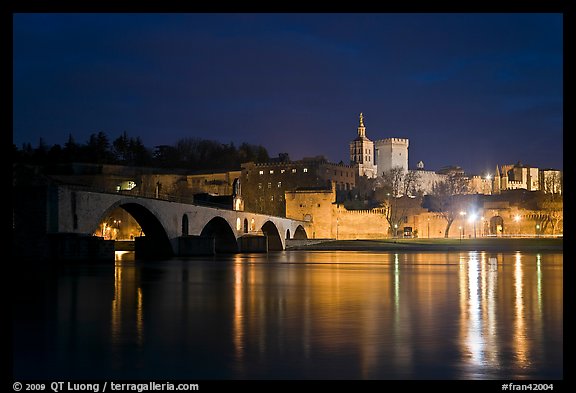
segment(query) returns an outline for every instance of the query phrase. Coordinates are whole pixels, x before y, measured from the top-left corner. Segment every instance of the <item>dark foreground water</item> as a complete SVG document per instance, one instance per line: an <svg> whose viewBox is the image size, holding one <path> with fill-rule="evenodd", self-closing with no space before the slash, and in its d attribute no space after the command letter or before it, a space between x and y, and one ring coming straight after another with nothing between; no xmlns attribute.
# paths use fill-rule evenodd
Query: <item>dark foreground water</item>
<svg viewBox="0 0 576 393"><path fill-rule="evenodd" d="M13 281L13 375L15 379L186 379L464 379L546 380L563 378L563 255L559 253L535 253L429 252L425 253L292 251L279 253L220 256L212 258L140 262L124 257L109 265L82 265L44 269L23 267Z"/></svg>

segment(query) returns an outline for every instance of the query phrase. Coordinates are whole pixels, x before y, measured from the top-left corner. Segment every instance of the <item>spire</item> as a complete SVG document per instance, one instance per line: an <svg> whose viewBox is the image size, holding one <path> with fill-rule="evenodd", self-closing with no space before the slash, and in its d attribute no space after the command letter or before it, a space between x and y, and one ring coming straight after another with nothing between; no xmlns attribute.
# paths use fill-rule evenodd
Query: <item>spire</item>
<svg viewBox="0 0 576 393"><path fill-rule="evenodd" d="M358 136L358 137L363 138L365 138L365 134L364 117L362 112L361 112L359 117Z"/></svg>

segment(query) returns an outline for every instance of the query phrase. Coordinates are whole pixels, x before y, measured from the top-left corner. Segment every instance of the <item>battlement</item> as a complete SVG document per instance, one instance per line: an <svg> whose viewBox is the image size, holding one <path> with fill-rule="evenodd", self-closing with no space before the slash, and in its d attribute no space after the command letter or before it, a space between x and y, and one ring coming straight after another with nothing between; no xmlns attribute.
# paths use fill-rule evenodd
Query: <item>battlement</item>
<svg viewBox="0 0 576 393"><path fill-rule="evenodd" d="M386 138L378 140L375 141L375 144L404 144L408 145L409 143L409 139L407 138L401 138L393 137L391 138Z"/></svg>
<svg viewBox="0 0 576 393"><path fill-rule="evenodd" d="M248 168L252 166L260 168L273 167L277 168L279 167L294 166L303 167L317 165L326 165L334 167L353 168L353 166L342 163L333 163L328 161L314 160L307 160L309 161L302 160L297 161L270 162L258 163L250 162L241 164L242 168Z"/></svg>
<svg viewBox="0 0 576 393"><path fill-rule="evenodd" d="M385 215L386 213L386 209L384 208L362 209L360 210L348 210L344 205L338 204L337 203L337 207L339 214L358 215Z"/></svg>

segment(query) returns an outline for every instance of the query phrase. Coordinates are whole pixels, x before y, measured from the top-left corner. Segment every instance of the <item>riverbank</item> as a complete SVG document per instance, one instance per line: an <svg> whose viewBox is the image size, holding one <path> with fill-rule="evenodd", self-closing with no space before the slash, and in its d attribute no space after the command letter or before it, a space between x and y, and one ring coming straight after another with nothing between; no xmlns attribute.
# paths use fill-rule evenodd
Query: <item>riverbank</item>
<svg viewBox="0 0 576 393"><path fill-rule="evenodd" d="M287 245L287 250L316 250L339 251L482 251L505 252L523 251L538 252L563 252L563 238L504 238L448 239L405 239L362 240L329 240L317 241L311 240L307 243Z"/></svg>

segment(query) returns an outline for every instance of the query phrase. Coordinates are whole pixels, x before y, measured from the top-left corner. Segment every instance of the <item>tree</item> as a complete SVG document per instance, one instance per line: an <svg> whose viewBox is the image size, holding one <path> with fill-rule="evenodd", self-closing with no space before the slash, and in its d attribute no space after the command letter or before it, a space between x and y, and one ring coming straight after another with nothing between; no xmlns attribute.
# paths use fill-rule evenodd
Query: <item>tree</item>
<svg viewBox="0 0 576 393"><path fill-rule="evenodd" d="M126 131L124 131L121 136L114 140L112 144L113 152L115 159L119 162L123 164L129 163L132 157L130 156L129 145L130 141L127 135Z"/></svg>
<svg viewBox="0 0 576 393"><path fill-rule="evenodd" d="M542 232L545 232L549 226L550 228L551 234L554 235L559 226L560 223L563 219L563 199L561 194L549 192L548 193L540 192L537 205L540 212L539 216L541 224Z"/></svg>
<svg viewBox="0 0 576 393"><path fill-rule="evenodd" d="M377 183L375 189L375 198L384 209L385 216L389 225L389 234L396 237L396 232L406 221L410 210L414 209L420 206L422 196L422 192L418 189L419 174L413 171L406 171L400 167L394 167L383 173L382 178Z"/></svg>
<svg viewBox="0 0 576 393"><path fill-rule="evenodd" d="M450 228L454 220L465 207L464 195L468 193L468 179L461 173L452 173L443 181L434 184L431 197L431 209L440 213L447 223L444 234L445 239L449 237Z"/></svg>
<svg viewBox="0 0 576 393"><path fill-rule="evenodd" d="M108 163L112 161L112 153L110 150L110 145L108 137L104 132L101 131L96 134L91 134L87 145L86 146L86 157L88 162L97 163Z"/></svg>

